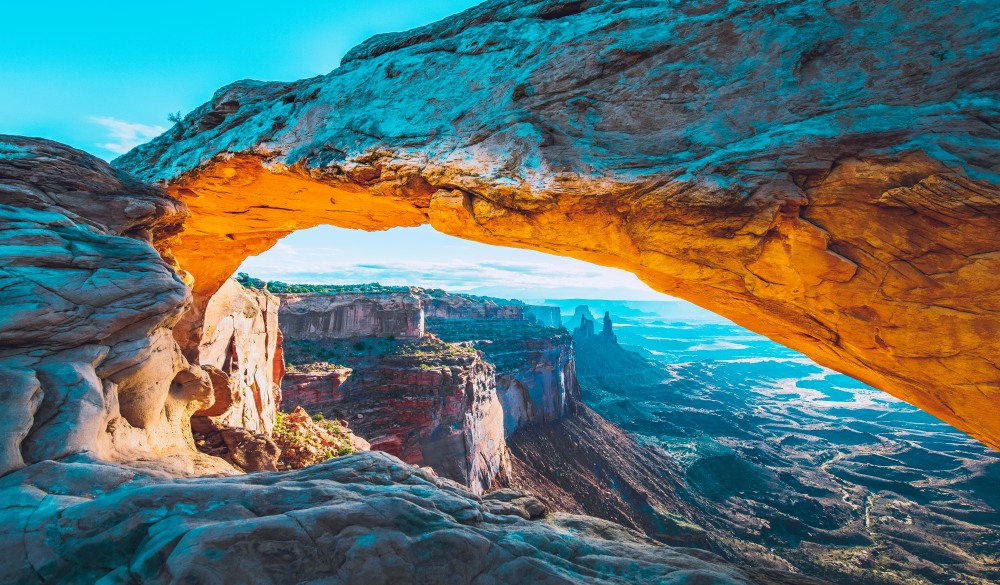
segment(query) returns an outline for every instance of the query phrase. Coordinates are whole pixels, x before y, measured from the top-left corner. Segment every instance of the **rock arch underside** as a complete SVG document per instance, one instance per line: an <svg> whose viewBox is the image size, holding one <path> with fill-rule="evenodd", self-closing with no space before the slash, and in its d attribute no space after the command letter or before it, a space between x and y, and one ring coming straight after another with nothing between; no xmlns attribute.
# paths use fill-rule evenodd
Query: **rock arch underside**
<svg viewBox="0 0 1000 585"><path fill-rule="evenodd" d="M904 400L1000 450L1000 5L990 1L794 2L521 1L488 3L415 31L377 36L349 52L333 73L292 83L241 81L226 87L159 138L108 164L76 150L39 139L0 136L0 351L0 399L8 415L0 425L0 489L17 490L27 504L0 511L0 520L18 529L0 543L31 567L0 570L15 583L74 577L86 583L239 577L226 557L248 538L294 547L301 571L326 575L324 550L363 576L370 554L353 557L322 537L347 515L366 526L394 526L394 514L408 514L447 550L468 559L467 583L488 574L498 582L557 582L505 539L511 524L533 517L526 499L473 500L423 473L378 455L281 476L203 481L165 478L223 470L191 444L190 416L213 405L213 374L199 355L210 300L247 256L262 253L293 231L324 224L368 230L429 224L441 232L490 244L534 249L628 270L659 291L688 300ZM574 549L559 575L607 576L606 558L625 558L636 580L705 569L711 558L651 550L608 527L568 523L558 534L516 524L534 550ZM373 486L389 476L417 503L433 484L442 491L420 510ZM161 521L158 509L200 514L137 537L136 527ZM384 550L413 550L412 570L427 541L391 533ZM145 499L99 496L127 485L142 489ZM299 498L294 483L341 481ZM111 529L135 547L98 547ZM751 583L735 569L716 569L731 583ZM249 580L272 570L240 564ZM142 463L143 473L104 462Z"/></svg>
<svg viewBox="0 0 1000 585"><path fill-rule="evenodd" d="M998 243L998 62L995 4L986 2L965 6L897 1L885 7L847 2L681 4L584 2L564 16L551 2L490 3L414 32L378 36L349 52L340 68L325 76L292 83L239 82L223 89L171 131L114 162L146 181L160 181L192 210L183 233L170 249L193 280L196 298L207 299L248 255L258 254L292 231L323 224L372 230L429 223L443 233L487 243L540 250L630 270L658 291L687 299L934 414L995 448L1000 447L1000 247Z"/></svg>

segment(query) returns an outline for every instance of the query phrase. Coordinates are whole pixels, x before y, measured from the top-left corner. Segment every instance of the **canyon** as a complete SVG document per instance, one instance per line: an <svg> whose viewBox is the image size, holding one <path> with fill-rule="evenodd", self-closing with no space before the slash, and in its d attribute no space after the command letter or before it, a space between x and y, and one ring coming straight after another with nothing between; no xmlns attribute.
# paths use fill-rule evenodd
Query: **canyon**
<svg viewBox="0 0 1000 585"><path fill-rule="evenodd" d="M815 382L824 375L802 375L797 384L830 394L829 402L812 402L769 394L769 384L787 385L794 368L816 368L792 352L771 358L771 349L740 359L690 361L693 356L722 351L739 357L746 347L725 340L749 340L737 326L653 321L642 310L627 311L626 338L636 343L635 324L670 333L671 338L652 337L669 348L691 334L690 348L675 355L686 363L666 366L621 345L609 311L599 321L584 304L566 319L571 331L542 328L512 310L466 311L461 318L426 319L427 331L464 349L479 348L482 360L496 367L496 383L489 386L501 398L506 452L481 450L476 456L503 461L504 472L471 488L495 490L502 486L529 491L550 511L593 516L620 524L667 545L693 547L721 555L761 582L891 584L954 582L987 583L1000 574L995 548L997 503L989 485L996 482L997 457L949 433L939 422L927 422L897 409L884 411L864 402L840 402L852 391ZM433 413L433 406L412 404L364 411L365 428L393 434L393 444L374 447L400 455L399 446L421 445L422 439L406 425L415 413ZM538 415L521 419L526 403L504 400L505 380L535 380L541 371L550 375L530 391L546 398L534 404L563 404L563 409L526 409ZM462 461L462 451L439 449L438 461L403 453L406 462L428 465L443 476L468 484L467 473L456 472L451 461ZM410 352L405 366L391 372L395 383L413 393L417 385L405 378L421 363L436 366L438 352ZM359 378L353 392L397 405L370 376ZM494 301L438 293L436 308L458 301L464 308ZM312 404L338 416L352 416L353 404L341 400ZM416 430L427 434L454 422L429 415ZM397 347L378 358L381 373L398 366ZM843 420L837 423L821 412L832 408ZM546 383L556 380L570 383L556 392ZM328 364L337 382L345 372ZM311 388L305 396L308 401L323 391ZM396 294L421 297L418 289Z"/></svg>
<svg viewBox="0 0 1000 585"><path fill-rule="evenodd" d="M559 313L558 307L531 307L521 303L414 289L403 292L368 294L349 292L281 295L280 324L284 332L285 356L290 370L281 386L285 409L300 406L326 417L345 420L376 449L395 455L411 465L426 466L478 493L510 483L510 463L505 438L523 426L557 420L574 409L579 395L569 337L538 323L539 313L550 324ZM355 311L350 326L327 330L346 301ZM421 338L413 340L409 323L420 323ZM374 322L395 323L398 327L371 327Z"/></svg>
<svg viewBox="0 0 1000 585"><path fill-rule="evenodd" d="M294 231L321 224L368 230L429 224L441 232L481 242L545 251L631 271L656 290L686 299L909 403L999 450L1000 249L994 236L1000 215L1000 5L986 0L870 3L839 2L663 3L613 1L493 0L422 29L377 36L350 51L333 73L295 82L236 81L159 137L110 163L45 139L0 135L0 402L6 415L0 426L0 581L15 583L287 582L332 583L801 583L800 544L846 576L872 560L834 547L878 541L892 571L908 570L919 556L921 575L951 578L954 563L977 563L976 578L993 579L990 543L955 552L927 522L986 543L993 533L968 529L971 519L995 523L995 503L968 496L997 477L993 461L957 439L921 449L842 408L789 430L802 415L758 397L732 399L722 420L703 411L716 373L663 369L620 345L609 314L559 331L559 313L543 306L427 294L289 294L286 301L230 280L242 262ZM328 429L361 451L293 471L277 441L279 409L292 404L345 416ZM822 443L831 417L869 430L834 429L865 447L864 454L841 453ZM692 429L652 430L678 416L709 428L705 445L687 445ZM906 489L912 466L944 461L927 479L930 497ZM878 487L912 499L905 505L880 504ZM326 457L325 448L291 457L309 463ZM294 411L298 428L312 428L306 414ZM901 524L925 531L915 544ZM816 505L843 520L835 527Z"/></svg>

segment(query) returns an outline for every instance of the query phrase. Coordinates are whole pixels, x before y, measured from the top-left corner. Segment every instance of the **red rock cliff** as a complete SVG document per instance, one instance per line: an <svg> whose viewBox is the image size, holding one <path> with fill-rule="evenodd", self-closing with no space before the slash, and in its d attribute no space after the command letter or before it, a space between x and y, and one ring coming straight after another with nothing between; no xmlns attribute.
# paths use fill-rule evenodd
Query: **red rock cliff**
<svg viewBox="0 0 1000 585"><path fill-rule="evenodd" d="M353 431L370 442L372 449L388 452L411 464L430 467L443 476L463 484L480 493L491 486L508 482L509 466L503 427L503 412L497 396L494 365L484 362L481 354L470 347L444 343L429 338L417 343L386 342L392 347L378 350L380 354L360 356L352 349L357 345L373 344L373 340L355 339L342 344L306 346L311 355L336 353L340 361L351 360L352 369L315 367L310 371L287 374L283 387L283 410L303 406L332 418L346 419ZM304 353L290 336L289 355L294 362Z"/></svg>
<svg viewBox="0 0 1000 585"><path fill-rule="evenodd" d="M424 334L424 313L420 299L408 294L393 294L338 293L334 294L287 294L281 296L281 328L292 339L329 339L359 337L392 337L418 339Z"/></svg>

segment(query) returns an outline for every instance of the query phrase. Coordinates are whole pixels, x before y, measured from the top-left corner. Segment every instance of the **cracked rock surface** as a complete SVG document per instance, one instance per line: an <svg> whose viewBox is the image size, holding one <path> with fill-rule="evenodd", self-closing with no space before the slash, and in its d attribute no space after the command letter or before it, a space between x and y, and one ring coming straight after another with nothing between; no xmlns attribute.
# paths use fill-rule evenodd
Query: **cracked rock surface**
<svg viewBox="0 0 1000 585"><path fill-rule="evenodd" d="M203 584L362 583L369 584L446 583L454 584L699 583L746 585L761 583L706 551L660 546L612 523L588 517L560 515L542 518L543 506L533 497L509 489L483 499L383 453L368 452L335 459L300 471L214 478L174 479L98 462L85 456L36 464L0 479L0 522L11 529L0 534L0 579L5 583L94 583L109 584L196 583Z"/></svg>

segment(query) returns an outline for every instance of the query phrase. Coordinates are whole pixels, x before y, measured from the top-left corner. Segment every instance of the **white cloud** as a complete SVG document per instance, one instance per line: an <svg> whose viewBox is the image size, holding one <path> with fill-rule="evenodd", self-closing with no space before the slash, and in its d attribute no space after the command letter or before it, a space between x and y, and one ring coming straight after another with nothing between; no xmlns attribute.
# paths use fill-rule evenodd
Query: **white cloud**
<svg viewBox="0 0 1000 585"><path fill-rule="evenodd" d="M166 131L165 127L126 122L110 117L91 117L90 121L105 127L108 132L108 137L115 142L97 144L99 147L118 154L124 154L136 146L145 143Z"/></svg>

